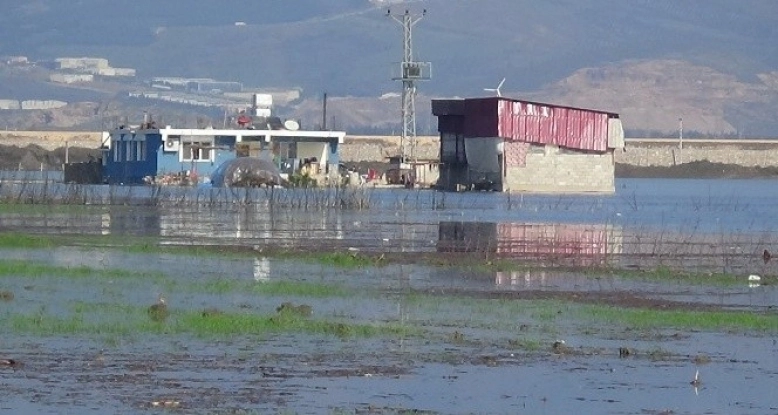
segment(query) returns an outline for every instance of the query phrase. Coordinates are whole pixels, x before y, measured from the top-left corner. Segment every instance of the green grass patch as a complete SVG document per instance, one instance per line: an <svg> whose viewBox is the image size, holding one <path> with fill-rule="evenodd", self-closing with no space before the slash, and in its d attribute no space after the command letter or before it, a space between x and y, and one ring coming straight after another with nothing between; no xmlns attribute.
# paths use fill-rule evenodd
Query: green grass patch
<svg viewBox="0 0 778 415"><path fill-rule="evenodd" d="M267 295L311 297L315 298L334 297L347 297L353 294L352 290L336 284L330 284L296 281L281 280L261 282L223 279L214 279L203 282L194 282L180 288L192 292L219 294L224 294L232 292L237 292Z"/></svg>
<svg viewBox="0 0 778 415"><path fill-rule="evenodd" d="M32 235L13 232L0 232L0 247L5 248L24 248L28 249L35 248L49 248L55 246L53 238L45 235Z"/></svg>
<svg viewBox="0 0 778 415"><path fill-rule="evenodd" d="M766 332L771 333L778 332L778 315L739 311L659 310L640 308L623 308L604 305L582 304L557 300L514 300L478 299L455 297L410 294L402 299L409 309L408 316L422 315L425 320L433 322L444 322L464 327L509 330L520 324L529 322L547 328L541 331L551 331L560 324L574 324L582 322L594 322L606 325L617 324L638 329L680 329L706 331Z"/></svg>
<svg viewBox="0 0 778 415"><path fill-rule="evenodd" d="M409 325L387 324L374 325L362 324L353 324L317 319L311 319L291 313L280 313L268 316L249 314L221 314L204 317L199 313L184 313L175 324L175 331L207 336L214 335L260 335L268 333L288 332L327 335L342 337L406 336L414 334L418 331Z"/></svg>
<svg viewBox="0 0 778 415"><path fill-rule="evenodd" d="M128 336L140 334L189 334L204 337L220 337L234 335L255 335L259 336L275 333L298 333L344 337L402 337L419 335L420 330L410 325L390 324L355 324L319 319L313 319L291 313L282 313L266 315L235 313L224 313L205 315L200 311L172 311L170 316L163 322L155 322L147 315L145 307L122 306L114 306L106 304L94 304L76 303L73 308L75 312L67 316L53 315L43 309L29 314L10 314L5 316L0 324L7 331L48 335L109 335Z"/></svg>
<svg viewBox="0 0 778 415"><path fill-rule="evenodd" d="M96 276L108 278L120 278L141 277L146 278L151 277L157 279L165 278L163 273L157 273L137 272L128 270L118 269L98 269L85 266L69 267L48 265L26 260L10 260L0 259L0 277L4 276L21 277L36 277L51 276L58 277L79 278Z"/></svg>
<svg viewBox="0 0 778 415"><path fill-rule="evenodd" d="M372 258L355 253L339 252L332 253L322 253L308 258L325 265L330 265L343 268L360 268L374 266L376 265L376 261Z"/></svg>
<svg viewBox="0 0 778 415"><path fill-rule="evenodd" d="M772 314L760 314L752 312L738 311L702 311L680 310L658 310L638 308L628 309L609 306L589 305L578 305L573 313L577 316L602 323L615 323L639 329L648 329L669 328L708 331L741 331L778 332L778 315Z"/></svg>
<svg viewBox="0 0 778 415"><path fill-rule="evenodd" d="M732 274L720 273L690 272L674 270L667 267L658 267L654 269L642 271L632 270L603 269L586 271L585 274L593 276L614 276L619 278L649 281L670 282L696 285L719 286L731 286L744 285L746 282L745 277Z"/></svg>

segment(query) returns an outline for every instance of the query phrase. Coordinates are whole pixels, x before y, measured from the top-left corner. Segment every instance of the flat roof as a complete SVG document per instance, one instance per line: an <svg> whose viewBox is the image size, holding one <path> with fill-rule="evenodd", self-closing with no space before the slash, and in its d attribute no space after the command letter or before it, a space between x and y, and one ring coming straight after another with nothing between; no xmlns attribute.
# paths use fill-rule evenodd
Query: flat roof
<svg viewBox="0 0 778 415"><path fill-rule="evenodd" d="M141 129L135 129L131 128L117 129L112 131L127 131L135 133L150 134L159 134L167 136L173 135L188 136L264 136L287 137L324 138L325 139L337 139L339 143L343 144L346 132L342 131L308 130L287 130L281 129L277 130L267 129L216 129L196 128L192 129L170 128Z"/></svg>

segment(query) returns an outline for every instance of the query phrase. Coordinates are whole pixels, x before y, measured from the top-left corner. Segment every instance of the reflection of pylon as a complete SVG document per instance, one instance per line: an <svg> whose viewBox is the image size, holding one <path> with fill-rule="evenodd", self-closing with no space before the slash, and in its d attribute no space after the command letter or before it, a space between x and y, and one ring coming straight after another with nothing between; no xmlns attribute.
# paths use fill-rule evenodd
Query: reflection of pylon
<svg viewBox="0 0 778 415"><path fill-rule="evenodd" d="M431 76L431 64L427 62L417 62L413 60L412 31L413 26L425 16L426 10L417 15L413 15L407 9L402 15L392 15L390 10L386 14L403 26L403 60L400 65L400 75L392 78L403 82L401 110L402 118L402 128L400 146L400 153L401 161L404 162L415 159L416 135L416 126L415 105L416 89L415 80L429 80Z"/></svg>

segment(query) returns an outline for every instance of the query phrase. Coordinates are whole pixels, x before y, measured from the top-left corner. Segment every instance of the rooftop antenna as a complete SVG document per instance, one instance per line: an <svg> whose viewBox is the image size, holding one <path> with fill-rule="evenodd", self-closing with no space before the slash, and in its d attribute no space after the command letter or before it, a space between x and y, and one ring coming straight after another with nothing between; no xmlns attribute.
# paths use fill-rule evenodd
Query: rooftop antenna
<svg viewBox="0 0 778 415"><path fill-rule="evenodd" d="M322 118L321 129L326 131L327 129L327 94L325 91L323 95L322 108Z"/></svg>
<svg viewBox="0 0 778 415"><path fill-rule="evenodd" d="M501 80L496 88L484 88L484 91L495 92L497 97L501 97L501 88L504 83L506 79L505 78L501 78L503 79Z"/></svg>
<svg viewBox="0 0 778 415"><path fill-rule="evenodd" d="M415 99L416 95L416 81L429 80L431 76L431 62L415 62L412 44L412 27L426 15L426 9L420 14L412 14L406 9L403 14L392 14L391 10L387 10L387 15L403 26L403 60L399 66L399 74L394 74L392 79L403 83L401 115L402 119L402 129L400 145L400 160L402 164L413 158L415 162L416 132Z"/></svg>

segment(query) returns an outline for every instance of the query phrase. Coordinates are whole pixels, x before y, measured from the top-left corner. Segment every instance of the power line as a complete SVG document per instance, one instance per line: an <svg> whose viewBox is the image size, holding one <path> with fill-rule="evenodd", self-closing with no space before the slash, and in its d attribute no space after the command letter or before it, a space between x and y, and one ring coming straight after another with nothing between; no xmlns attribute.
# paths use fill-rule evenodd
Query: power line
<svg viewBox="0 0 778 415"><path fill-rule="evenodd" d="M401 106L402 128L400 146L400 152L401 162L405 163L409 160L416 161L416 117L415 113L416 81L431 80L431 63L415 61L414 57L412 39L412 29L426 14L426 9L420 14L412 14L407 9L401 14L392 14L391 10L387 10L387 15L403 26L403 60L399 66L399 74L394 75L392 79L402 82L402 101Z"/></svg>

